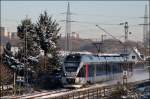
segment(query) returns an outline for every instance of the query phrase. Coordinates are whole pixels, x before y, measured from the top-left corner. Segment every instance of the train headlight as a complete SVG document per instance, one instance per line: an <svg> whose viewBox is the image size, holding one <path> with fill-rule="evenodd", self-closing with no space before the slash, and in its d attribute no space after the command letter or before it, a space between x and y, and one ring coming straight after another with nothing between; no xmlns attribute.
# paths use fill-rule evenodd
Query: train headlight
<svg viewBox="0 0 150 99"><path fill-rule="evenodd" d="M66 76L68 74L65 73L64 75Z"/></svg>

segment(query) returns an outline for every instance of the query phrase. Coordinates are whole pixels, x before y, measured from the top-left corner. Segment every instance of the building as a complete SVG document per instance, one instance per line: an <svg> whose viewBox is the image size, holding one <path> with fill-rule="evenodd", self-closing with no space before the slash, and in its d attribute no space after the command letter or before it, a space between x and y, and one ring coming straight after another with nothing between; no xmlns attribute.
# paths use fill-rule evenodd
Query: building
<svg viewBox="0 0 150 99"><path fill-rule="evenodd" d="M7 31L9 30L5 27L0 27L0 55L2 55L4 47L8 41L9 43L11 38L11 33Z"/></svg>
<svg viewBox="0 0 150 99"><path fill-rule="evenodd" d="M133 47L135 48L131 48L133 49L128 53L128 61L135 61L136 62L145 60L144 59L144 55L139 52L137 48Z"/></svg>
<svg viewBox="0 0 150 99"><path fill-rule="evenodd" d="M79 34L75 32L72 32L71 37L77 39L79 39Z"/></svg>
<svg viewBox="0 0 150 99"><path fill-rule="evenodd" d="M4 48L4 47L0 42L0 57L2 55Z"/></svg>
<svg viewBox="0 0 150 99"><path fill-rule="evenodd" d="M11 39L18 39L17 32L11 32Z"/></svg>
<svg viewBox="0 0 150 99"><path fill-rule="evenodd" d="M1 32L0 37L3 38L1 37L6 37L10 39L11 39L11 32L8 32L8 29L5 27L0 27L0 34Z"/></svg>

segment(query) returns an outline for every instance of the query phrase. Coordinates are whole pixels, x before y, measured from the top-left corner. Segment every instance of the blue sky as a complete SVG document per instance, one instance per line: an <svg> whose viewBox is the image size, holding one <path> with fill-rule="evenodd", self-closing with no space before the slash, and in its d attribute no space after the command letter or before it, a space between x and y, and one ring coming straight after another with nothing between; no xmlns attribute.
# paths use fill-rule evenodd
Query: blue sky
<svg viewBox="0 0 150 99"><path fill-rule="evenodd" d="M106 24L118 24L122 22L128 21L129 25L129 31L133 32L132 33L128 38L137 41L141 41L142 37L143 27L138 25L139 24L143 23L143 19L138 17L143 17L144 15L145 5L147 4L148 6L148 1L70 1L70 9L73 14L70 18L75 21L78 21L71 24L71 31L79 33L82 38L100 38L101 34L104 34L104 32L98 29L95 25L98 24L113 35L119 38L120 36L124 35L124 30L123 26L115 25L103 25ZM66 12L67 6L68 1L2 1L1 4L1 18L2 26L3 26L7 27L10 32L16 31L16 26L21 23L19 22L27 16L32 19L33 22L36 22L39 15L45 10L47 11L50 16L57 20L61 27L61 31L60 32L63 36L65 32L65 23L60 21L65 19L66 15L64 14L60 14Z"/></svg>

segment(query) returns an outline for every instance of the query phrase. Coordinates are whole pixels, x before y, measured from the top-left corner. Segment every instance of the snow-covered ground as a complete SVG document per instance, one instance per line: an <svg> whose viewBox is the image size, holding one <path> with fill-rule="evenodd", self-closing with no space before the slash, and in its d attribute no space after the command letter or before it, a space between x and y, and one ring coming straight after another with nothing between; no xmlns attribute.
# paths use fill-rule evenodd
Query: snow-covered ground
<svg viewBox="0 0 150 99"><path fill-rule="evenodd" d="M130 79L129 77L129 82L139 81L142 80L149 79L149 75L148 70L147 70L144 68L136 68L135 70L134 68L133 75Z"/></svg>
<svg viewBox="0 0 150 99"><path fill-rule="evenodd" d="M131 76L127 78L129 79L127 79L128 81L129 82L134 82L144 80L149 79L149 75L148 70L147 70L143 67L137 67L139 68L135 68L133 71ZM115 80L111 81L113 80L105 82L103 83L106 85L116 84L119 80L119 82L122 82L122 79L118 80Z"/></svg>

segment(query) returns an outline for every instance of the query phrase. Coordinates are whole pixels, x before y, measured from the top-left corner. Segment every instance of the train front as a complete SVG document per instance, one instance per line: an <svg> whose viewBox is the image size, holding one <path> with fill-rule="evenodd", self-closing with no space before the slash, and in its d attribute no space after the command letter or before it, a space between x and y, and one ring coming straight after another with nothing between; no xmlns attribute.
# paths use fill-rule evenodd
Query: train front
<svg viewBox="0 0 150 99"><path fill-rule="evenodd" d="M79 54L71 54L67 56L66 57L64 61L64 66L63 67L65 75L65 79L66 83L65 86L69 86L67 87L72 86L76 84L76 81L77 71L80 65L81 59L81 55Z"/></svg>

